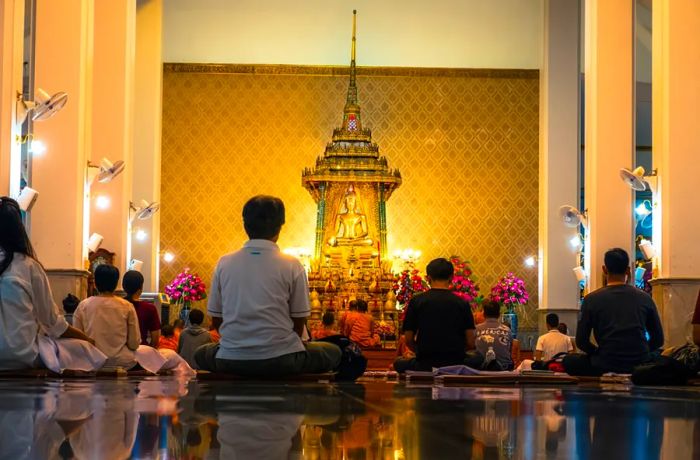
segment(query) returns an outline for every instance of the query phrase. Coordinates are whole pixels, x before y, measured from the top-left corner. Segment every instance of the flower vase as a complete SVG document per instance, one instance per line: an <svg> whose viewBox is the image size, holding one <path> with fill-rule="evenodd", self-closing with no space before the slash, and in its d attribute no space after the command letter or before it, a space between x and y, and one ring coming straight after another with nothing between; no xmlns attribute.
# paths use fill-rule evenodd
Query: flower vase
<svg viewBox="0 0 700 460"><path fill-rule="evenodd" d="M517 338L518 323L518 319L516 311L512 305L506 306L506 310L503 314L502 318L502 322L510 325L511 333L513 339Z"/></svg>
<svg viewBox="0 0 700 460"><path fill-rule="evenodd" d="M179 312L178 318L184 322L186 328L189 324L189 314L191 310L191 304L188 302L186 302L181 304L181 308Z"/></svg>

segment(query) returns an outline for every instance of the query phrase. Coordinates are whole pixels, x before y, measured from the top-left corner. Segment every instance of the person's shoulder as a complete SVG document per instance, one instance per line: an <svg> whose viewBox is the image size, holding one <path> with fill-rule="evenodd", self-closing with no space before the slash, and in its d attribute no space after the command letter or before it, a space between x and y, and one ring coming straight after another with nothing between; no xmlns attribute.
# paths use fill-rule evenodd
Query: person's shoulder
<svg viewBox="0 0 700 460"><path fill-rule="evenodd" d="M122 308L130 309L135 311L134 306L132 303L123 298L116 296L114 296L108 299L109 303L115 306Z"/></svg>
<svg viewBox="0 0 700 460"><path fill-rule="evenodd" d="M220 266L225 265L234 261L241 255L243 254L243 249L239 249L228 253L221 256L217 262L216 268L218 269Z"/></svg>

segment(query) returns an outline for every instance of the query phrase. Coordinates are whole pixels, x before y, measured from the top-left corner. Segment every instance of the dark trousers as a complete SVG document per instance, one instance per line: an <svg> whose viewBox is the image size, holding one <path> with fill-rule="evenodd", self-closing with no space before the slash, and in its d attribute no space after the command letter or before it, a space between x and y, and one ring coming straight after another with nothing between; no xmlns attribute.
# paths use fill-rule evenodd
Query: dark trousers
<svg viewBox="0 0 700 460"><path fill-rule="evenodd" d="M572 376L586 376L597 377L602 376L606 371L592 363L591 356L586 354L580 354L570 353L563 358L563 365L566 373Z"/></svg>
<svg viewBox="0 0 700 460"><path fill-rule="evenodd" d="M195 351L194 358L199 369L215 372L228 373L249 377L281 377L300 374L315 373L323 373L336 370L340 363L342 355L340 348L334 344L323 342L310 342L304 345L307 350L283 355L274 358L259 360L231 360L215 358L220 345L214 343L201 346Z"/></svg>

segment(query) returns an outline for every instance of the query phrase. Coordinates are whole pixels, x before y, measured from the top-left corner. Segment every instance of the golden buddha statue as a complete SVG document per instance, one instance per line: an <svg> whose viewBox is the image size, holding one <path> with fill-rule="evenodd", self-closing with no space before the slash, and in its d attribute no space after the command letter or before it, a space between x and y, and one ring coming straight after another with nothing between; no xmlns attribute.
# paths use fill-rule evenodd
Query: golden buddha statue
<svg viewBox="0 0 700 460"><path fill-rule="evenodd" d="M357 245L364 246L369 246L373 245L373 240L368 237L368 226L366 216L357 205L357 195L352 185L350 185L342 202L341 208L336 218L334 236L328 239L329 246L353 246Z"/></svg>

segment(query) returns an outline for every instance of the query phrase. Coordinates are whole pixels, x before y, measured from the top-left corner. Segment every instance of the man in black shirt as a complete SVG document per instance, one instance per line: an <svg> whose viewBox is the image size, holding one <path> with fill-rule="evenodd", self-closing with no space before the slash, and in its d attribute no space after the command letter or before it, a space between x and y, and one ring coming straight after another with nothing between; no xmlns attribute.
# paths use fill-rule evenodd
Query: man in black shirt
<svg viewBox="0 0 700 460"><path fill-rule="evenodd" d="M407 346L416 353L416 357L411 359L399 358L394 363L395 371L402 373L408 370L430 371L434 367L439 367L464 363L466 350L474 349L474 321L470 305L449 290L454 271L453 265L447 259L439 258L430 262L426 268L428 282L431 286L430 290L412 298L408 305L403 327Z"/></svg>
<svg viewBox="0 0 700 460"><path fill-rule="evenodd" d="M624 373L631 373L635 366L652 360L652 354L662 346L664 341L663 332L656 306L651 297L642 291L626 283L631 275L628 254L622 249L617 248L608 251L605 255L605 265L602 269L607 277L607 285L585 297L581 308L576 337L576 344L585 354L576 354L567 356L563 363L567 373L582 376L599 376L607 372ZM592 344L590 340L591 330L598 345Z"/></svg>

